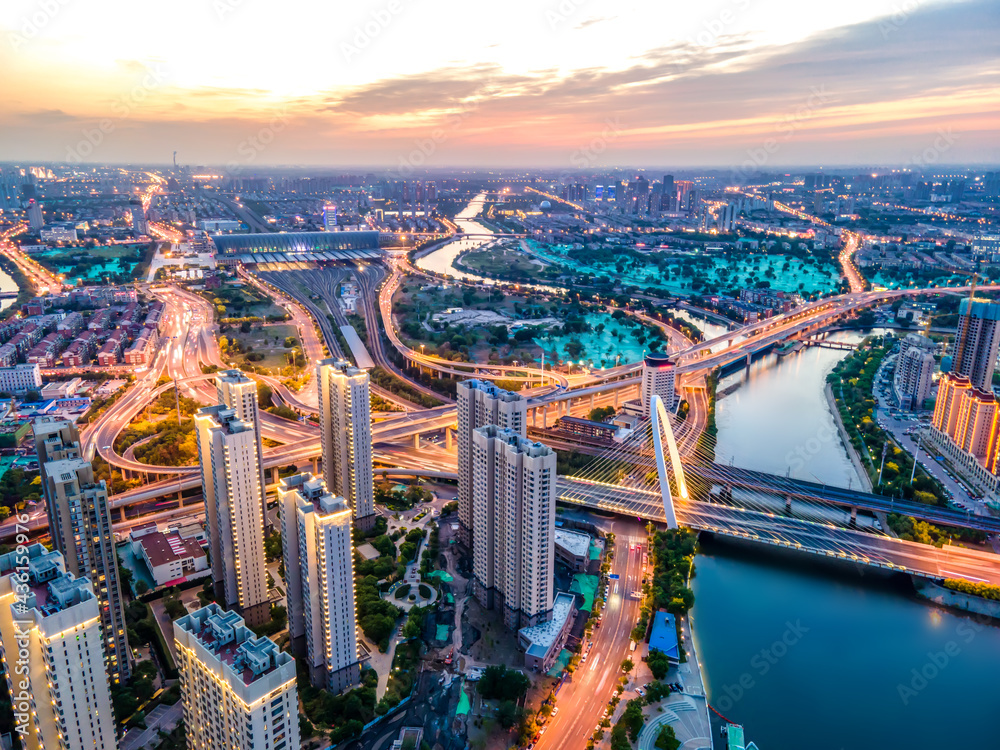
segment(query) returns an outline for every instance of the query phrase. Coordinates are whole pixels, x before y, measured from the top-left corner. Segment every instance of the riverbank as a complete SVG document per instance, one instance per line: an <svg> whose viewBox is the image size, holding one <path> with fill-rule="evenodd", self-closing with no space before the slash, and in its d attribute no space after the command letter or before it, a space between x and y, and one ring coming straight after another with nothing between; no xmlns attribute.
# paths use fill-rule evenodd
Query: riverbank
<svg viewBox="0 0 1000 750"><path fill-rule="evenodd" d="M834 395L830 384L826 384L824 389L826 398L843 444L858 476L863 489L867 492L872 493L873 486L868 472L864 465L860 456L850 440L850 436L843 421Z"/></svg>
<svg viewBox="0 0 1000 750"><path fill-rule="evenodd" d="M985 616L998 621L993 625L1000 625L1000 601L987 599L976 595L959 592L945 587L933 581L914 577L913 581L917 596L940 606L950 609Z"/></svg>

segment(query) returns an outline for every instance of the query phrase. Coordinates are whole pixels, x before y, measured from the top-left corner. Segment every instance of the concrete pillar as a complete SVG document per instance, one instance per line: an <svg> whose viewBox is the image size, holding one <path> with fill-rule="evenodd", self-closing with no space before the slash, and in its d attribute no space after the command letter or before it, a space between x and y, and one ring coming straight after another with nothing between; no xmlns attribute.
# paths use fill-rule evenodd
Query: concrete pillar
<svg viewBox="0 0 1000 750"><path fill-rule="evenodd" d="M319 461L318 457L312 457L312 472L314 475L319 473Z"/></svg>
<svg viewBox="0 0 1000 750"><path fill-rule="evenodd" d="M445 446L449 451L452 447L453 440L452 439L452 433L451 429L446 427L445 430Z"/></svg>
<svg viewBox="0 0 1000 750"><path fill-rule="evenodd" d="M279 480L279 471L278 467L271 467L271 484L277 484Z"/></svg>
<svg viewBox="0 0 1000 750"><path fill-rule="evenodd" d="M590 410L593 410L595 407L595 398L596 394L592 393L590 396Z"/></svg>
<svg viewBox="0 0 1000 750"><path fill-rule="evenodd" d="M543 423L543 429L546 429L548 426L548 403L542 407Z"/></svg>
<svg viewBox="0 0 1000 750"><path fill-rule="evenodd" d="M855 527L857 523L857 508L852 506L851 508L850 525Z"/></svg>
<svg viewBox="0 0 1000 750"><path fill-rule="evenodd" d="M533 428L537 428L537 415L538 409L537 407L533 409L532 410L532 426Z"/></svg>
<svg viewBox="0 0 1000 750"><path fill-rule="evenodd" d="M616 388L613 390L614 396L614 406L617 410L619 406L619 393L620 389Z"/></svg>
<svg viewBox="0 0 1000 750"><path fill-rule="evenodd" d="M420 437L419 433L415 433L413 437L413 446L415 450L419 450L421 446L420 443Z"/></svg>
<svg viewBox="0 0 1000 750"><path fill-rule="evenodd" d="M119 522L126 522L125 511L125 507L121 505L118 509L118 518Z"/></svg>

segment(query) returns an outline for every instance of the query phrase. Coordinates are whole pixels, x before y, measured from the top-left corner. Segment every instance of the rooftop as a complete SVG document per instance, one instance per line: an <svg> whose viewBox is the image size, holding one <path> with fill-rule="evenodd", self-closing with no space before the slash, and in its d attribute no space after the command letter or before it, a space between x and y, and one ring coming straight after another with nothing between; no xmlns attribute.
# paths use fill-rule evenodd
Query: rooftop
<svg viewBox="0 0 1000 750"><path fill-rule="evenodd" d="M275 643L268 638L255 636L245 625L243 618L236 612L222 610L217 604L213 603L176 621L175 626L194 635L200 643L231 671L232 677L242 680L244 685L249 685L292 659L290 655L280 651Z"/></svg>
<svg viewBox="0 0 1000 750"><path fill-rule="evenodd" d="M572 555L578 557L584 557L589 554L590 540L590 536L584 533L557 528L554 537L555 544L565 549Z"/></svg>
<svg viewBox="0 0 1000 750"><path fill-rule="evenodd" d="M555 454L551 448L539 442L535 442L523 437L515 431L493 425L486 425L475 431L489 438L497 438L512 448L516 452L534 458L546 456Z"/></svg>
<svg viewBox="0 0 1000 750"><path fill-rule="evenodd" d="M360 337L354 327L349 325L339 327L347 342L358 368L368 370L373 368L375 364Z"/></svg>
<svg viewBox="0 0 1000 750"><path fill-rule="evenodd" d="M649 641L649 649L660 651L672 659L679 659L679 651L675 616L662 610L655 613L653 626Z"/></svg>
<svg viewBox="0 0 1000 750"><path fill-rule="evenodd" d="M156 567L189 558L205 557L206 553L195 539L183 538L176 532L167 534L157 531L144 534L136 540L142 547L151 566Z"/></svg>
<svg viewBox="0 0 1000 750"><path fill-rule="evenodd" d="M493 383L488 381L482 381L473 379L460 382L458 387L464 387L471 390L478 390L488 394L494 398L507 402L512 402L524 399L519 393L508 391L500 388Z"/></svg>
<svg viewBox="0 0 1000 750"><path fill-rule="evenodd" d="M44 618L94 597L89 581L84 578L76 578L65 571L63 557L59 552L49 551L39 544L32 544L26 548L28 576L27 581L28 590L24 599L19 605L19 612L26 612L37 608ZM0 570L5 574L11 573L17 568L25 564L24 552L15 551L0 556Z"/></svg>
<svg viewBox="0 0 1000 750"><path fill-rule="evenodd" d="M520 638L532 644L526 649L527 653L541 657L545 655L552 646L562 630L567 620L573 611L576 599L574 595L559 591L554 598L552 609L552 618L547 622L523 628L519 632Z"/></svg>

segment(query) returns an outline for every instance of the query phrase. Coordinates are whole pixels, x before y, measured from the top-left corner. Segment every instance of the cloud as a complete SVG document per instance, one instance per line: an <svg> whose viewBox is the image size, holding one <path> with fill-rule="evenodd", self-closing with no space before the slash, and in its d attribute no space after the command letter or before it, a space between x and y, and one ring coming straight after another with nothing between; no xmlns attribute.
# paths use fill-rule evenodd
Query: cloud
<svg viewBox="0 0 1000 750"><path fill-rule="evenodd" d="M119 145L108 140L107 153L127 155L162 151L164 139L208 162L225 162L239 142L279 110L286 112L290 126L260 159L281 162L392 164L418 140L445 133L434 155L435 164L567 164L570 152L590 142L613 118L622 131L602 157L606 163L728 164L741 162L747 149L790 129L775 163L793 160L858 163L883 155L887 160L921 145L936 127L951 127L964 134L949 158L996 157L995 132L1000 126L1000 41L994 31L1000 24L1000 5L991 0L919 6L914 12L825 31L793 43L762 46L751 33L721 35L709 47L687 40L637 52L616 68L508 70L488 61L394 76L277 100L263 88L200 87L192 90L164 87L146 110L132 117ZM0 137L6 158L18 158L11 144L42 144L45 138L70 138L100 114L24 106L24 97L12 97L6 114L0 112ZM607 20L596 16L577 25L583 27Z"/></svg>

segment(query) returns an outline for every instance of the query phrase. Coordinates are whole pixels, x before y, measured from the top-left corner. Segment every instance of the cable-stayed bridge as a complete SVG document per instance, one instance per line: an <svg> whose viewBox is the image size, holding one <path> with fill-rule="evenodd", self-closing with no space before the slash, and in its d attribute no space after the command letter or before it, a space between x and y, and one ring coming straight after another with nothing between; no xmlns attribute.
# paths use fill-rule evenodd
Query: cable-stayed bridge
<svg viewBox="0 0 1000 750"><path fill-rule="evenodd" d="M715 464L709 450L700 446L683 462L674 444L671 420L659 399L654 397L650 416L620 444L607 450L576 475L559 477L559 500L591 508L665 523L670 527L683 526L755 542L934 579L952 577L1000 584L1000 555L954 546L941 548L897 539L870 519L844 509L845 503L857 509L875 512L906 512L915 504L742 469ZM997 528L996 519L956 514L955 525ZM942 523L951 511L937 509L943 514Z"/></svg>

